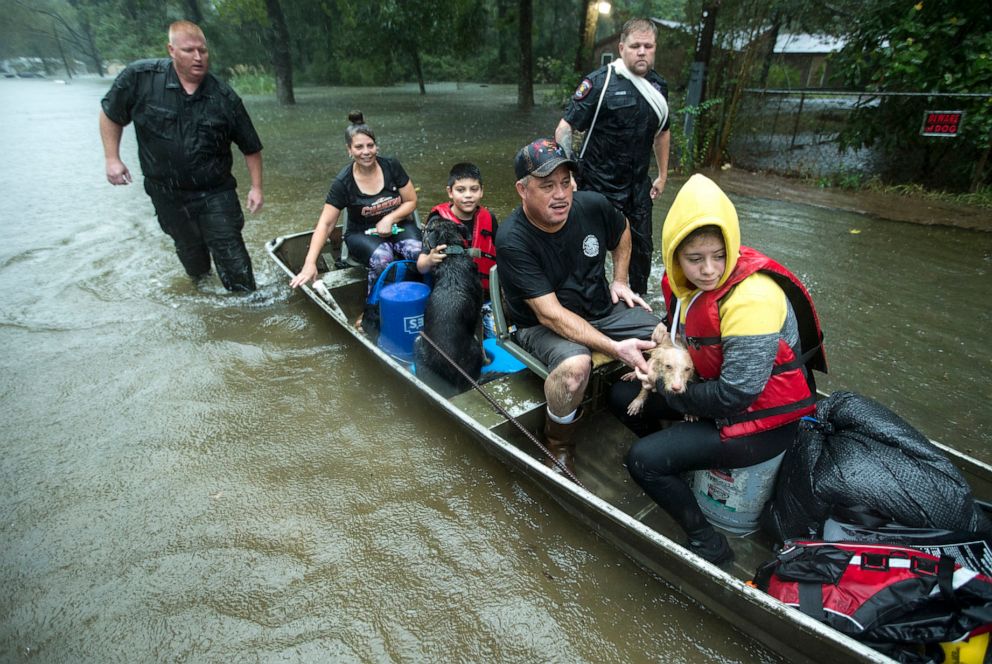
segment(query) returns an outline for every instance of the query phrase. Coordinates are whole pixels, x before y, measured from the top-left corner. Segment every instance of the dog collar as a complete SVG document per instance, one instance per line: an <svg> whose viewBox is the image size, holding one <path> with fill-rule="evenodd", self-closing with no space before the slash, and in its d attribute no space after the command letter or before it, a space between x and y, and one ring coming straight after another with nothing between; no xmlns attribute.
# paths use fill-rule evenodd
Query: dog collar
<svg viewBox="0 0 992 664"><path fill-rule="evenodd" d="M481 250L477 248L467 248L457 245L450 245L444 249L445 255L466 255L474 257L478 257L482 256Z"/></svg>

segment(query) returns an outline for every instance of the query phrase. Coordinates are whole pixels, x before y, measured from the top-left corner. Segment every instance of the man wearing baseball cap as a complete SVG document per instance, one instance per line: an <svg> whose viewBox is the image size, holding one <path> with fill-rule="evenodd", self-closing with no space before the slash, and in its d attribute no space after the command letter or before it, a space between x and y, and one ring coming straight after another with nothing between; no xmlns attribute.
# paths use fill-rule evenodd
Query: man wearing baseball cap
<svg viewBox="0 0 992 664"><path fill-rule="evenodd" d="M515 157L516 189L522 203L500 225L495 239L498 271L505 297L504 308L517 328L516 341L548 366L550 373L544 384L548 410L544 430L547 447L574 475L574 431L581 417L579 408L592 368L591 352L598 351L645 371L646 367L642 352L655 346L648 338L659 321L644 300L630 289L627 276L632 242L627 219L598 192L572 192L572 176L576 165L552 139L541 138L522 148ZM607 251L613 255L612 281L607 282L605 264ZM549 458L545 463L558 469Z"/></svg>

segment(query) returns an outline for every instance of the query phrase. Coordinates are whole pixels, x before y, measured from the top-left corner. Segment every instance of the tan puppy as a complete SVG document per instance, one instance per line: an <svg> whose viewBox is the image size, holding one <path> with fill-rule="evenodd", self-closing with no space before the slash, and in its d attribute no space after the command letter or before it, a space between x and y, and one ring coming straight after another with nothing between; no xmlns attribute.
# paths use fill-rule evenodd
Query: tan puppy
<svg viewBox="0 0 992 664"><path fill-rule="evenodd" d="M640 413L650 391L652 391L658 380L662 381L664 389L668 392L677 394L684 392L688 383L694 375L694 367L690 356L684 345L684 340L680 335L676 337L677 345L672 342L671 337L663 324L658 324L651 337L658 345L648 353L648 379L652 388L644 387L629 405L627 411L629 415L635 416ZM623 380L634 380L637 376L632 372L623 376Z"/></svg>

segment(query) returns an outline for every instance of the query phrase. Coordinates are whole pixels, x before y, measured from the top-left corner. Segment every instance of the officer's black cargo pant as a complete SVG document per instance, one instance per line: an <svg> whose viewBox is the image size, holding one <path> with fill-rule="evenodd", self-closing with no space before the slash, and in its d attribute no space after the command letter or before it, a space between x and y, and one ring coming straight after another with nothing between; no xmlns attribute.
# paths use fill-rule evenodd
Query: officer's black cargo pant
<svg viewBox="0 0 992 664"><path fill-rule="evenodd" d="M652 236L652 201L650 197L650 182L646 181L632 186L633 191L624 203L618 206L630 223L631 243L631 254L628 271L629 287L636 293L642 295L647 294L648 282L652 264L653 243Z"/></svg>
<svg viewBox="0 0 992 664"><path fill-rule="evenodd" d="M254 292L256 286L251 261L241 234L245 219L235 189L216 192L181 192L173 194L150 193L160 226L174 241L177 254L189 276L198 277L208 273L212 259L223 286L230 291Z"/></svg>

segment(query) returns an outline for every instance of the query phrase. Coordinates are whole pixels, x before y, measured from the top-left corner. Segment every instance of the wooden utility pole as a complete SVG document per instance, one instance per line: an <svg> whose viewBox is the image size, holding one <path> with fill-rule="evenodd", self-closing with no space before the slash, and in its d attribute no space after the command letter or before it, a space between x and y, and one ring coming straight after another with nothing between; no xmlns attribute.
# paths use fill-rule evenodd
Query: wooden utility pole
<svg viewBox="0 0 992 664"><path fill-rule="evenodd" d="M715 30L717 12L722 0L706 0L703 6L702 15L702 26L696 43L694 59L690 69L690 75L685 102L685 106L690 109L697 108L705 99L705 89L708 63L711 57ZM696 128L695 124L696 113L686 113L683 127L686 140L686 154L691 160L693 153Z"/></svg>

